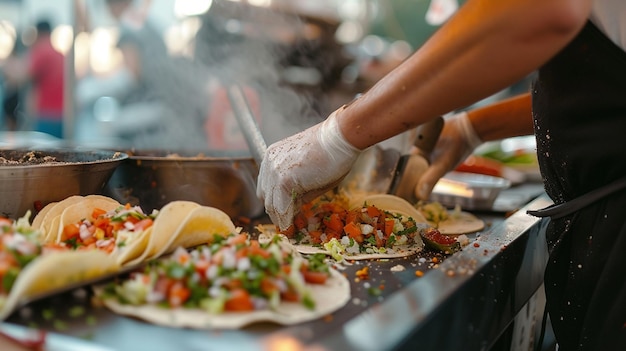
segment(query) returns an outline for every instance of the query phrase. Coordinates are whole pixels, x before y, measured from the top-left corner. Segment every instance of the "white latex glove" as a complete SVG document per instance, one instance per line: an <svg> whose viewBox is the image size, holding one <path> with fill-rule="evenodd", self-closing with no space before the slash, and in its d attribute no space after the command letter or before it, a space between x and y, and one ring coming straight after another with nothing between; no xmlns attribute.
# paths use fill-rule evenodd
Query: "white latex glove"
<svg viewBox="0 0 626 351"><path fill-rule="evenodd" d="M435 147L431 155L431 164L419 180L414 192L418 199L424 200L428 200L434 186L446 173L453 170L469 156L477 146L483 143L476 133L470 121L466 112L462 112L445 119L445 123L443 129Z"/></svg>
<svg viewBox="0 0 626 351"><path fill-rule="evenodd" d="M277 224L282 229L287 229L292 223L295 215L304 201L309 201L329 190L340 182L348 173L361 151L346 141L339 128L336 117L341 108L331 114L326 120L299 133L270 145L261 164L257 185L257 197L264 199L265 208L273 223Z"/></svg>

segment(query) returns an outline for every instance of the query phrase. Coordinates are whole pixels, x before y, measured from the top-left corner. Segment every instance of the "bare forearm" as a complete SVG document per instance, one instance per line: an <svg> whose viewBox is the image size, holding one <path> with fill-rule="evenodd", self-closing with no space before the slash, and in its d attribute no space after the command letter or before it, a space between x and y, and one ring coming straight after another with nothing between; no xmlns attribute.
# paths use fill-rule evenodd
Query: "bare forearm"
<svg viewBox="0 0 626 351"><path fill-rule="evenodd" d="M460 11L411 57L379 82L369 91L342 112L339 121L342 132L351 144L362 149L416 126L437 116L467 106L500 90L518 81L532 72L555 54L573 38L584 24L588 15L591 0L520 0L498 1L470 0Z"/></svg>
<svg viewBox="0 0 626 351"><path fill-rule="evenodd" d="M499 140L504 138L533 134L531 100L530 93L524 94L509 98L496 103L468 111L469 118L478 136L484 141L488 141Z"/></svg>

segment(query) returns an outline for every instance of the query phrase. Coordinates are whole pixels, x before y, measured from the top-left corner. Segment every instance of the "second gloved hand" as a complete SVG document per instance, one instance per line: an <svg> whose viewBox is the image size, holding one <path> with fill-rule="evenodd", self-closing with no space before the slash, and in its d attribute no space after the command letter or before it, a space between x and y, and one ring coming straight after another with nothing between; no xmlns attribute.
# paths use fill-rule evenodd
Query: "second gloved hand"
<svg viewBox="0 0 626 351"><path fill-rule="evenodd" d="M340 182L348 173L361 151L347 142L342 134L337 121L337 114L341 109L332 113L326 120L299 133L270 145L262 162L258 179L257 195L264 200L266 210L272 221L282 229L287 229L292 223L294 217L304 200L309 201L329 190Z"/></svg>
<svg viewBox="0 0 626 351"><path fill-rule="evenodd" d="M483 143L476 133L465 111L446 118L443 129L435 147L431 155L431 164L419 180L414 192L418 199L424 200L428 200L434 186L446 173L453 170L471 154L476 147Z"/></svg>

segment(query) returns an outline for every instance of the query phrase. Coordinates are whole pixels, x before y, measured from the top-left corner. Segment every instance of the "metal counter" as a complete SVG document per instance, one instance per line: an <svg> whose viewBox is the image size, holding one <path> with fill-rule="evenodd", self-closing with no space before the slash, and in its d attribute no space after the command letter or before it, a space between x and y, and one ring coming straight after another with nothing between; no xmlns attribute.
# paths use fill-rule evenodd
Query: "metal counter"
<svg viewBox="0 0 626 351"><path fill-rule="evenodd" d="M470 237L470 244L454 255L446 257L426 251L409 258L356 262L343 268L351 283L353 298L346 306L327 317L293 326L285 327L267 323L253 325L240 330L206 331L160 327L130 318L114 315L104 308L92 306L88 289L74 291L36 302L14 313L4 325L9 328L15 325L31 326L49 330L48 340L51 350L305 350L397 350L408 349L431 350L490 350L518 314L541 287L547 255L545 231L546 222L527 215L525 210L545 207L551 203L545 196L541 196L507 218L496 214L478 214L489 224L485 230ZM367 264L370 270L369 280L357 280L355 272Z"/></svg>

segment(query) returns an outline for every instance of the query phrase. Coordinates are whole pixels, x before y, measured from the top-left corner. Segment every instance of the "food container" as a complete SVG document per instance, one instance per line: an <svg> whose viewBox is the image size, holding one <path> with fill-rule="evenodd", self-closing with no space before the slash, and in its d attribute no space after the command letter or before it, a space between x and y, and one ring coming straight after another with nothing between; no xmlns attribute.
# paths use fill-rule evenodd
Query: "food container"
<svg viewBox="0 0 626 351"><path fill-rule="evenodd" d="M3 216L15 219L24 216L29 209L32 219L36 213L48 203L59 201L73 195L80 195L99 194L102 190L115 169L129 155L113 151L78 149L0 149L0 212Z"/></svg>
<svg viewBox="0 0 626 351"><path fill-rule="evenodd" d="M430 200L438 202L447 207L454 207L458 204L462 209L473 210L492 210L495 201L502 190L510 187L511 183L508 179L480 174L453 171L448 173L437 182L430 196Z"/></svg>
<svg viewBox="0 0 626 351"><path fill-rule="evenodd" d="M258 166L249 153L217 151L197 151L135 150L127 152L130 157L117 168L104 189L104 194L124 203L141 206L144 212L162 208L166 204L175 200L193 201L202 205L215 207L227 213L231 218L244 217L254 218L263 214L264 205L256 196L256 182L258 174Z"/></svg>

